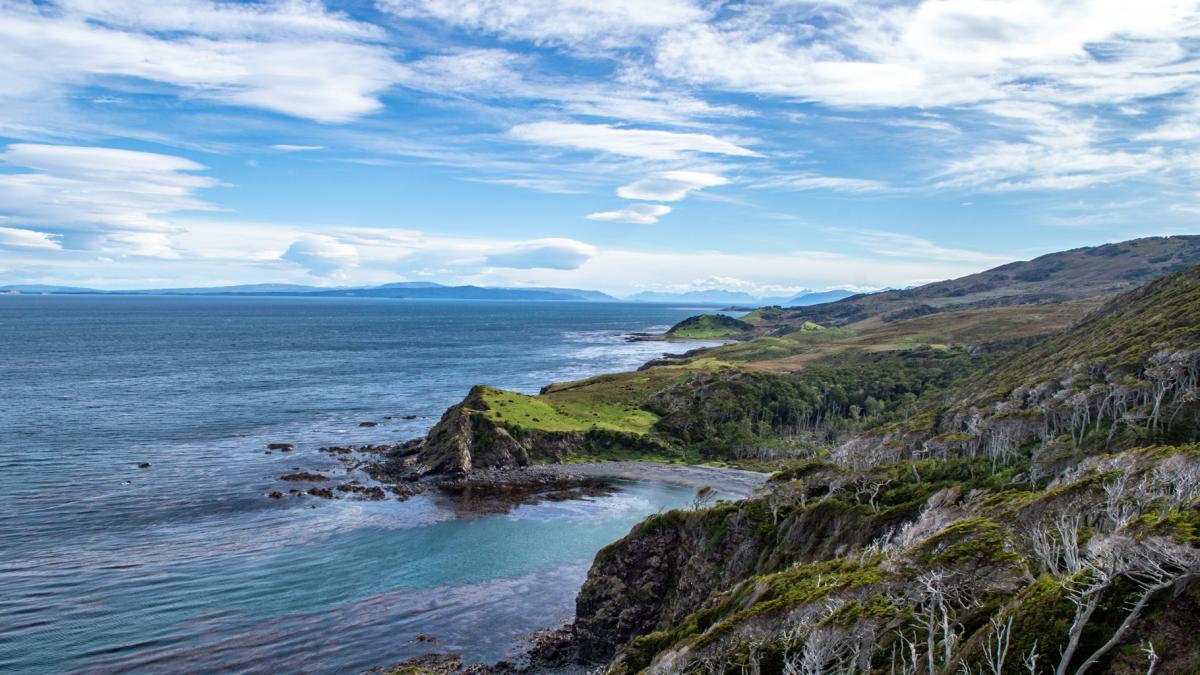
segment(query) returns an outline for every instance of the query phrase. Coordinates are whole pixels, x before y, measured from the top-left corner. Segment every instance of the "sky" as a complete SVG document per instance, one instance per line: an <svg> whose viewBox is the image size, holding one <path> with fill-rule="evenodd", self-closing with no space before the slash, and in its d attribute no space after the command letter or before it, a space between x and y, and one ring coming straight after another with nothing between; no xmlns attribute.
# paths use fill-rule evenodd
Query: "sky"
<svg viewBox="0 0 1200 675"><path fill-rule="evenodd" d="M1173 0L762 0L738 3L701 0L288 0L238 3L195 0L0 1L0 284L45 283L119 289L263 283L370 285L401 281L590 288L617 294L719 288L766 296L832 288L867 289L945 279L1058 250L1146 236L1200 232L1200 2Z"/></svg>

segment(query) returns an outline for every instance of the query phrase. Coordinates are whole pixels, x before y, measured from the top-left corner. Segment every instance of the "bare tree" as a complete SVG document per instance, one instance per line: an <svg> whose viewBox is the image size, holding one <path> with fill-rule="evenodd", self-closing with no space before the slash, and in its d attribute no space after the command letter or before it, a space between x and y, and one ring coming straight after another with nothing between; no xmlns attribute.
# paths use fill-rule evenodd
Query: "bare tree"
<svg viewBox="0 0 1200 675"><path fill-rule="evenodd" d="M1146 675L1153 675L1160 659L1156 651L1152 641L1148 640L1143 643L1143 651L1147 657L1148 663Z"/></svg>
<svg viewBox="0 0 1200 675"><path fill-rule="evenodd" d="M1056 577L1069 576L1076 574L1082 569L1084 564L1079 544L1080 516L1074 515L1061 515L1053 524L1040 523L1032 528L1030 536L1034 557L1042 563L1043 570Z"/></svg>
<svg viewBox="0 0 1200 675"><path fill-rule="evenodd" d="M1009 648L1012 630L1013 617L1009 615L1007 622L1001 622L999 615L992 617L990 622L992 629L991 639L986 645L984 651L984 660L990 672L994 675L1002 675Z"/></svg>
<svg viewBox="0 0 1200 675"><path fill-rule="evenodd" d="M708 506L716 499L716 490L710 486L706 485L698 489L692 501L692 506L693 510L699 510Z"/></svg>
<svg viewBox="0 0 1200 675"><path fill-rule="evenodd" d="M1097 607L1104 592L1123 576L1135 582L1138 587L1136 598L1128 608L1125 618L1105 643L1086 658L1075 671L1075 675L1082 675L1119 643L1156 594L1192 578L1200 577L1200 552L1191 547L1180 545L1159 537L1148 537L1138 542L1118 534L1097 540L1089 549L1085 569L1078 575L1076 580L1067 584L1068 596L1076 606L1074 620L1068 632L1068 641L1062 652L1055 675L1064 675L1075 655L1082 632Z"/></svg>
<svg viewBox="0 0 1200 675"><path fill-rule="evenodd" d="M956 618L960 611L976 604L969 592L969 585L956 583L956 572L935 569L924 573L916 579L921 597L914 608L914 621L924 634L926 670L930 673L940 672L952 664L956 649L963 636L963 628Z"/></svg>
<svg viewBox="0 0 1200 675"><path fill-rule="evenodd" d="M1023 658L1022 663L1027 672L1031 675L1038 675L1038 661L1040 657L1038 650L1038 645L1036 639L1030 649Z"/></svg>

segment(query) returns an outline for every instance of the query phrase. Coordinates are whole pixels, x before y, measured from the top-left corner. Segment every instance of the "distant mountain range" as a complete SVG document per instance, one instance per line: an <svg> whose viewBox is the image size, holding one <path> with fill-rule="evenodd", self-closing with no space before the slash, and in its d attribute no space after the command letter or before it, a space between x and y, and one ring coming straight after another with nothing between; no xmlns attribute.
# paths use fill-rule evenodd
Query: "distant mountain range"
<svg viewBox="0 0 1200 675"><path fill-rule="evenodd" d="M856 294L857 292L839 289L820 291L805 290L793 296L754 296L744 292L737 292L718 289L709 289L677 293L646 291L629 296L627 300L635 302L658 302L748 306L756 307L767 306L799 307L836 301Z"/></svg>
<svg viewBox="0 0 1200 675"><path fill-rule="evenodd" d="M449 286L428 282L399 282L370 287L320 287L292 284L257 284L211 287L169 288L112 291L79 287L47 285L0 285L0 293L106 295L248 295L326 297L363 297L409 299L447 299L534 301L679 303L702 305L745 305L752 306L779 305L796 307L828 302L853 295L851 291L835 290L820 292L805 291L793 297L757 297L741 292L712 289L675 293L644 291L622 299L599 291L552 287L485 287L469 285Z"/></svg>
<svg viewBox="0 0 1200 675"><path fill-rule="evenodd" d="M328 297L363 297L409 299L447 299L596 302L617 302L617 298L597 291L560 288L497 288L473 286L448 286L426 282L401 282L372 287L347 287L333 288L286 284L258 284L200 288L173 288L111 291L74 287L42 285L18 285L0 286L0 291L35 294L165 295L242 295Z"/></svg>

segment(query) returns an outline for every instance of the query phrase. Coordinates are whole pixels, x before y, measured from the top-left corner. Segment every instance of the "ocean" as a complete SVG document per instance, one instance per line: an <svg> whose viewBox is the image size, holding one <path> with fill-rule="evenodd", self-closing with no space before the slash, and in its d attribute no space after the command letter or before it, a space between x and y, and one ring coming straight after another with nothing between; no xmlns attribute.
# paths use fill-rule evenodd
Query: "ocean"
<svg viewBox="0 0 1200 675"><path fill-rule="evenodd" d="M491 661L515 655L527 633L570 620L574 598L594 554L650 513L687 504L695 489L651 481L622 481L613 496L521 506L506 514L478 515L437 494L375 502L294 497L269 499L268 492L292 487L277 478L293 469L345 471L317 446L396 442L421 435L476 382L533 394L547 383L630 369L677 346L623 340L630 331L659 330L699 311L690 307L626 304L401 301L384 299L103 296L0 296L0 672L196 671L357 672L430 651L456 651L470 660ZM267 443L294 443L296 452L265 454Z"/></svg>

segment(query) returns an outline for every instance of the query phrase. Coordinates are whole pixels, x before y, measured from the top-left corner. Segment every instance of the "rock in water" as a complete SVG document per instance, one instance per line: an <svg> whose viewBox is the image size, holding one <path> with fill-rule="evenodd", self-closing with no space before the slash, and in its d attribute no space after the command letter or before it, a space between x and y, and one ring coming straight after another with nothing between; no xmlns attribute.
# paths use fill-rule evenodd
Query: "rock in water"
<svg viewBox="0 0 1200 675"><path fill-rule="evenodd" d="M329 480L329 478L319 473L305 472L286 474L280 477L280 480L291 482L323 482Z"/></svg>

